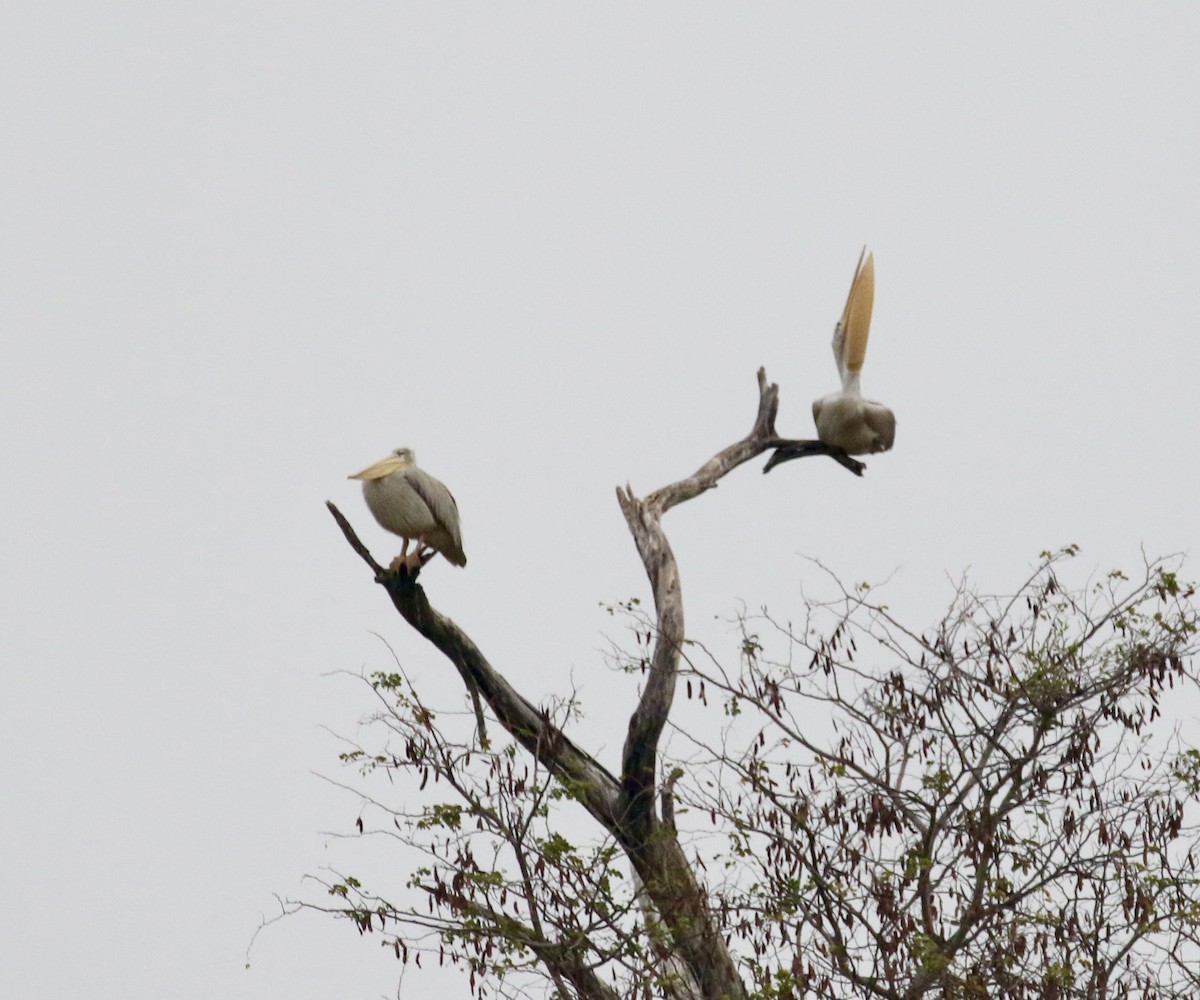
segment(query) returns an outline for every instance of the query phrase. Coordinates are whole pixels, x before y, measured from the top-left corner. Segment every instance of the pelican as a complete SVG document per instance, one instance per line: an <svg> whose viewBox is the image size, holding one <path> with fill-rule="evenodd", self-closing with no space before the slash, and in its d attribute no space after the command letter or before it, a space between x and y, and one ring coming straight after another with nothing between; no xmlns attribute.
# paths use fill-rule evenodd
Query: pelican
<svg viewBox="0 0 1200 1000"><path fill-rule="evenodd" d="M888 451L893 446L896 422L893 412L882 404L862 398L859 383L867 346L874 295L874 275L873 254L869 255L863 247L842 316L835 328L832 345L838 371L842 381L842 390L813 401L813 415L820 441L843 450L851 456Z"/></svg>
<svg viewBox="0 0 1200 1000"><path fill-rule="evenodd" d="M363 493L368 507L380 526L402 538L402 550L390 566L394 570L401 566L410 570L422 566L422 553L427 547L441 553L455 566L466 566L466 557L462 548L459 514L453 496L443 483L416 466L414 451L402 446L367 468L347 478L363 481ZM411 556L407 550L412 539L417 543Z"/></svg>

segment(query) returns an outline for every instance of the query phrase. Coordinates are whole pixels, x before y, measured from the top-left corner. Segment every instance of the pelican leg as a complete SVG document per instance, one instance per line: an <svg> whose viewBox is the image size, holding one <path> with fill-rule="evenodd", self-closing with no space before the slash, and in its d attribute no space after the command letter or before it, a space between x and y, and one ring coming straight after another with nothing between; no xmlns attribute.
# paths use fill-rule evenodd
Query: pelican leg
<svg viewBox="0 0 1200 1000"><path fill-rule="evenodd" d="M415 550L410 557L410 566L415 569L420 569L428 559L422 558L427 548L423 536L417 536Z"/></svg>
<svg viewBox="0 0 1200 1000"><path fill-rule="evenodd" d="M389 565L389 570L394 573L402 568L408 570L411 566L407 552L410 541L408 537L402 537L402 543L401 552L393 559Z"/></svg>

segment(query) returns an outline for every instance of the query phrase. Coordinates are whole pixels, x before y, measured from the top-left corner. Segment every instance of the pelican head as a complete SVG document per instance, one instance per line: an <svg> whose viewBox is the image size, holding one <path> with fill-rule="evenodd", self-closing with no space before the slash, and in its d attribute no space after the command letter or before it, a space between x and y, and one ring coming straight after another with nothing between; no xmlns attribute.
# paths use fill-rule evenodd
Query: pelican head
<svg viewBox="0 0 1200 1000"><path fill-rule="evenodd" d="M382 459L347 478L358 480L374 480L383 478L395 472L405 468L415 466L415 456L412 449L405 447L400 447L395 449Z"/></svg>

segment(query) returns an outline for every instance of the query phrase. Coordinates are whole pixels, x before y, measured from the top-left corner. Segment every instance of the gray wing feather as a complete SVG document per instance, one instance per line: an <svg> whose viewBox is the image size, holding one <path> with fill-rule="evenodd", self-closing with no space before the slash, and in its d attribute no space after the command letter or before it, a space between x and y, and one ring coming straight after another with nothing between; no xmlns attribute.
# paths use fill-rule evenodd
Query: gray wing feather
<svg viewBox="0 0 1200 1000"><path fill-rule="evenodd" d="M443 530L452 542L460 556L462 548L460 522L456 501L446 486L437 479L419 468L411 468L406 477L411 487L428 508L439 528Z"/></svg>
<svg viewBox="0 0 1200 1000"><path fill-rule="evenodd" d="M879 436L880 451L890 450L894 444L896 425L895 416L891 410L879 404L872 407L867 407L864 412L864 418L869 428Z"/></svg>

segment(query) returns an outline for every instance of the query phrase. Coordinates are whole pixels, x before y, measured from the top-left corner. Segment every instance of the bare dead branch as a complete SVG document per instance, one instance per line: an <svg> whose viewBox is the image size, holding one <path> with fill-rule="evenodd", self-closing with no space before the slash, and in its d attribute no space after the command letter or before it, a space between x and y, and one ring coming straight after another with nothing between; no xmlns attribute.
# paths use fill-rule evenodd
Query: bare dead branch
<svg viewBox="0 0 1200 1000"><path fill-rule="evenodd" d="M370 567L404 619L454 663L472 695L481 694L506 730L530 753L543 762L556 777L617 840L628 855L647 896L669 934L674 954L704 997L743 1000L746 991L707 898L670 822L660 823L654 811L658 744L672 705L684 632L684 617L677 565L660 521L666 511L715 487L729 472L773 447L777 452L767 467L811 454L827 454L860 476L862 464L819 442L798 442L775 436L779 389L760 367L757 373L759 399L751 433L712 457L692 475L639 499L627 485L616 494L652 586L657 619L656 638L645 687L630 719L619 781L583 750L574 745L550 719L511 686L456 624L432 608L416 578L420 571L395 564L387 570L377 563L333 503L327 505L350 545ZM670 787L664 790L664 809L669 815Z"/></svg>
<svg viewBox="0 0 1200 1000"><path fill-rule="evenodd" d="M367 564L373 570L377 583L387 572L373 557L339 509L330 501L326 501L326 505L351 547Z"/></svg>
<svg viewBox="0 0 1200 1000"><path fill-rule="evenodd" d="M770 444L777 449L762 470L765 475L778 465L789 460L817 455L827 455L861 478L866 468L865 464L853 458L841 449L826 444L818 440L798 439L800 440L776 439Z"/></svg>
<svg viewBox="0 0 1200 1000"><path fill-rule="evenodd" d="M415 567L409 567L398 560L391 569L386 569L376 562L371 554L342 513L331 501L326 501L326 505L352 548L374 570L376 582L383 584L390 578L412 587L422 567L438 553L431 549L420 555L420 564ZM465 685L471 698L477 726L477 735L481 745L485 747L489 745L486 723L477 686L466 674L462 674Z"/></svg>
<svg viewBox="0 0 1200 1000"><path fill-rule="evenodd" d="M351 545L376 572L376 581L385 588L395 607L410 625L437 648L453 663L468 686L479 691L506 730L527 750L543 761L574 793L588 810L610 830L615 830L617 781L602 765L575 745L549 719L546 713L529 702L494 669L471 639L450 619L433 609L415 576L400 567L395 571L383 569L371 556L334 504L326 503Z"/></svg>
<svg viewBox="0 0 1200 1000"><path fill-rule="evenodd" d="M653 492L640 501L629 486L617 489L617 497L652 586L657 618L657 636L648 677L638 706L631 718L623 756L622 791L633 822L648 829L648 817L653 810L652 791L656 779L656 746L671 706L684 632L683 606L677 565L660 521L664 512L715 487L722 478L740 465L774 446L792 450L782 459L778 450L766 468L783 461L808 455L830 455L860 476L862 464L820 442L787 442L775 437L775 422L778 406L779 385L768 382L764 368L757 370L759 402L751 433L716 454L690 476Z"/></svg>
<svg viewBox="0 0 1200 1000"><path fill-rule="evenodd" d="M706 894L700 887L670 825L659 824L654 814L658 743L672 705L684 636L684 613L678 567L660 521L664 512L715 487L726 474L774 445L779 390L760 367L757 376L759 402L751 433L714 455L691 476L653 492L641 501L628 486L616 490L617 498L644 565L653 592L657 629L647 677L639 703L631 717L622 756L621 809L631 841L626 845L647 893L672 934L682 959L706 996L741 996L744 990L724 941L708 908ZM813 454L829 454L824 445Z"/></svg>

